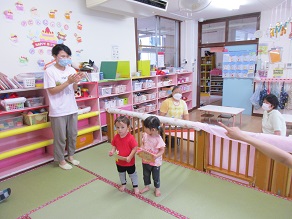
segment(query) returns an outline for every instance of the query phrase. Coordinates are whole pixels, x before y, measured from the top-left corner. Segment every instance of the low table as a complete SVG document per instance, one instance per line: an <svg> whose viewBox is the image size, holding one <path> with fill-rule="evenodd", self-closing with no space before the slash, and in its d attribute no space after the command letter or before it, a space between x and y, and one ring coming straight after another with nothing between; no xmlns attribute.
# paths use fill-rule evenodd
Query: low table
<svg viewBox="0 0 292 219"><path fill-rule="evenodd" d="M228 114L232 115L233 119L233 124L231 125L235 126L236 116L239 115L240 117L240 127L242 123L242 112L246 109L242 108L230 107L221 106L211 105L207 105L199 108L197 109L204 112L210 112L224 114Z"/></svg>
<svg viewBox="0 0 292 219"><path fill-rule="evenodd" d="M285 120L287 126L288 125L292 125L292 115L290 114L282 114Z"/></svg>

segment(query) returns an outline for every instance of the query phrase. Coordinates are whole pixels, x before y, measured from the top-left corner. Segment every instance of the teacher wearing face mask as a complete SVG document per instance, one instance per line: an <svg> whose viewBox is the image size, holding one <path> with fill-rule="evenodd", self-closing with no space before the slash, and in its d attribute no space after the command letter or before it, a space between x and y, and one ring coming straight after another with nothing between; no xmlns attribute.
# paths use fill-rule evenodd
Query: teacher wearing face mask
<svg viewBox="0 0 292 219"><path fill-rule="evenodd" d="M189 115L187 105L185 101L181 99L182 97L182 92L179 86L174 86L172 90L172 94L165 100L162 103L160 109L160 115L163 116L180 119L189 120Z"/></svg>
<svg viewBox="0 0 292 219"><path fill-rule="evenodd" d="M286 125L285 120L281 113L277 110L279 103L278 98L274 95L272 94L268 94L264 99L262 107L264 110L262 122L262 129L263 133L269 134L273 134L282 136L286 136Z"/></svg>

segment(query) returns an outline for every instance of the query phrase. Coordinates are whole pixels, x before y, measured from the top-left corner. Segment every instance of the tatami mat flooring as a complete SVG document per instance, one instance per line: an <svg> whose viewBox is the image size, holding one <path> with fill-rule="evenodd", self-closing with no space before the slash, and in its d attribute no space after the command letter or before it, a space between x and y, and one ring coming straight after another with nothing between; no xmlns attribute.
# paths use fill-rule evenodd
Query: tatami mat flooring
<svg viewBox="0 0 292 219"><path fill-rule="evenodd" d="M287 200L218 178L173 164L164 162L161 169L161 189L162 195L156 198L152 190L145 194L136 196L131 193L131 186L129 182L127 186L128 190L123 193L118 191L119 180L114 159L107 155L111 144L105 143L77 153L75 157L81 161L81 166L68 171L61 170L54 162L1 182L0 188L11 187L12 191L11 197L0 205L0 218L7 219L17 218L23 215L27 218L60 218L64 219L91 218L147 219L152 218L219 218L235 218L239 219L254 218L272 219L276 218L287 219L292 217L292 202ZM136 162L139 179L139 189L143 188L141 160L137 158Z"/></svg>

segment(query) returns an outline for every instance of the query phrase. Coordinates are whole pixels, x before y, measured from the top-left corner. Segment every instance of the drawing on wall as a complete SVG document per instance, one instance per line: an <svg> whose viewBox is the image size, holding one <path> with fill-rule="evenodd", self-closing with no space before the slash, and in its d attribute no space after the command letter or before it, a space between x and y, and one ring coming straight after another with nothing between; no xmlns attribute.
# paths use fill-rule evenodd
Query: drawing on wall
<svg viewBox="0 0 292 219"><path fill-rule="evenodd" d="M59 44L63 44L64 42L65 41L66 41L67 34L65 34L65 33L61 31L57 33L58 43Z"/></svg>
<svg viewBox="0 0 292 219"><path fill-rule="evenodd" d="M19 62L20 64L25 66L26 65L28 64L29 60L26 56L20 56L19 58Z"/></svg>
<svg viewBox="0 0 292 219"><path fill-rule="evenodd" d="M82 37L76 33L74 35L76 39L77 43L81 43L82 41Z"/></svg>
<svg viewBox="0 0 292 219"><path fill-rule="evenodd" d="M67 43L71 45L69 46L77 52L72 54L79 59L82 59L81 55L83 51L82 44L84 39L82 35L83 25L82 20L73 20L73 13L71 9L61 10L56 7L41 9L35 5L31 5L27 7L27 0L15 0L6 8L2 9L3 22L7 21L8 25L13 28L1 42L6 45L11 52L15 51L15 55L10 58L16 64L21 64L18 66L27 66L39 69L44 69L45 64L52 61L51 49L57 44ZM20 50L16 51L16 44ZM71 21L75 23L70 26ZM5 23L2 28L6 28Z"/></svg>
<svg viewBox="0 0 292 219"><path fill-rule="evenodd" d="M70 20L71 18L72 11L69 11L65 12L64 17L65 15L65 19Z"/></svg>
<svg viewBox="0 0 292 219"><path fill-rule="evenodd" d="M4 16L4 17L6 20L7 21L13 21L14 20L14 16L13 12L9 9L7 10L6 10L3 12Z"/></svg>
<svg viewBox="0 0 292 219"><path fill-rule="evenodd" d="M57 10L53 9L54 10L50 10L48 14L49 16L49 18L54 19L55 19L56 14Z"/></svg>
<svg viewBox="0 0 292 219"><path fill-rule="evenodd" d="M38 11L38 9L34 7L33 6L30 10L30 13L32 17L38 17L39 16Z"/></svg>
<svg viewBox="0 0 292 219"><path fill-rule="evenodd" d="M24 12L24 6L22 2L23 1L17 1L15 4L16 10L19 12Z"/></svg>
<svg viewBox="0 0 292 219"><path fill-rule="evenodd" d="M77 24L77 29L81 31L83 27L81 21L78 21Z"/></svg>
<svg viewBox="0 0 292 219"><path fill-rule="evenodd" d="M18 43L18 36L16 34L12 33L11 32L9 39L11 40L9 41L13 43L11 44L17 45Z"/></svg>

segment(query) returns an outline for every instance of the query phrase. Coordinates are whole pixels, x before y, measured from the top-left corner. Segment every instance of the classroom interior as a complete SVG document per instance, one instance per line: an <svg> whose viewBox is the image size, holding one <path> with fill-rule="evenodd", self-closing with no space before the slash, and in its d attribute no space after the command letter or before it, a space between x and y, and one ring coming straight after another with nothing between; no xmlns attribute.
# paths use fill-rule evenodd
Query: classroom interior
<svg viewBox="0 0 292 219"><path fill-rule="evenodd" d="M292 212L291 192L292 184L278 185L291 191L287 197L257 188L246 183L217 174L197 170L176 162L164 161L161 170L161 197L155 197L152 186L150 192L134 196L129 177L125 192L118 192L119 180L114 159L108 156L111 145L106 141L107 130L103 129L107 124L105 107L101 111L102 101L96 103L94 98L99 95L94 83L85 84L84 88L95 90L87 100L79 100L79 104L88 101L92 107L89 115L83 115L84 120L88 119L89 125L99 127L91 129L94 144L79 150L74 157L82 163L69 171L64 171L50 158L45 162L34 164L22 171L10 159L8 164L12 171L0 180L0 190L8 187L12 189L12 195L0 205L0 218L10 219L17 218L134 218L141 219L152 217L157 218L265 218L291 218ZM18 35L18 41L0 37L0 43L9 53L0 53L0 59L7 60L0 71L11 77L19 73L38 72L43 71L43 64L51 61L49 50L35 44L35 40L47 26L59 36L64 32L68 35L65 41L58 37L58 41L70 46L74 52L73 57L77 62L92 59L97 63L110 60L114 62L125 60L130 63L127 67L138 75L131 75L131 79L123 80L97 82L106 84L115 83L130 88L135 77L143 76L137 68L137 58L145 58L150 60L152 70L157 64L161 47L151 45L156 37L152 37L149 46L135 36L137 21L114 13L106 3L98 10L86 5L84 0L68 1L62 5L56 0L50 0L51 10L35 0L31 1L23 0L17 10L15 3L5 3L4 19L0 20L0 25L7 27L6 36ZM245 92L241 90L231 90L238 86L245 87L241 84L232 85L232 80L241 81L229 76L224 77L222 70L224 64L223 57L226 48L237 47L239 42L222 47L222 43L200 44L198 36L205 28L205 36L211 33L211 39L224 30L214 22L218 17L200 20L194 18L181 21L181 50L178 55L173 47L167 51L168 45L164 45L166 50L164 54L165 67L171 70L174 64L192 72L191 90L187 92L190 121L203 123L211 127L217 126L219 113L215 113L211 118L206 120L201 117L202 113L198 108L207 105L241 107L250 110L242 114L242 124L237 117L236 122L244 132L262 133L262 109L255 110L244 101L238 101L237 95ZM291 41L288 37L291 26L286 27L287 35L270 38L269 33L270 23L275 25L281 11L286 17L279 17L284 21L291 11L283 9L292 6L292 2L286 1L282 4L276 4L261 12L259 21L257 12L251 14L252 18L245 20L246 24L239 25L245 17L238 19L234 24L237 40L251 38L250 34L244 34L239 29L246 25L253 34L260 23L261 37L251 39L251 50L262 44L267 47L283 47L283 63L290 63L290 47ZM148 34L156 30L157 26L156 20L165 21L167 29L173 24L164 17L158 18L152 15L151 19L141 19L141 33ZM11 132L3 130L0 142L5 144L5 150L0 148L0 166L4 166L6 150L10 150L9 142L5 142L6 135L11 138ZM129 102L121 109L132 110L138 103L133 102L135 90L128 91L120 95ZM271 68L282 68L278 64L270 65L270 69L264 69L269 58L264 52L260 57L263 72L272 78L274 73ZM291 89L291 69L285 67L282 77L285 81L285 89ZM141 160L137 155L136 164L139 180L139 188L143 189L143 181ZM151 104L159 106L159 88L151 86L150 90L158 94ZM180 10L174 19L195 15ZM9 8L14 8L14 20L8 19ZM292 126L287 124L287 136L292 135ZM223 123L231 126L232 119L222 119ZM147 76L158 84L159 76ZM45 131L35 131L35 134L43 134L50 126L46 123ZM261 81L248 88L252 93ZM24 12L20 7L23 2L26 9L36 9ZM290 168L284 175L291 178L292 172ZM291 109L283 109L282 113L291 114ZM209 63L211 59L211 69L205 70ZM30 94L44 91L37 89ZM40 27L35 29L31 21ZM212 74L205 72L216 69ZM98 34L91 34L97 28ZM147 30L144 25L151 23ZM152 113L159 113L156 108ZM277 83L277 80L266 83ZM70 5L70 11L65 5ZM57 19L51 18L55 14ZM238 16L231 13L230 16ZM50 147L47 151L52 152Z"/></svg>

